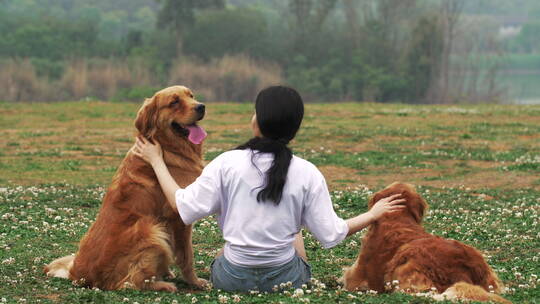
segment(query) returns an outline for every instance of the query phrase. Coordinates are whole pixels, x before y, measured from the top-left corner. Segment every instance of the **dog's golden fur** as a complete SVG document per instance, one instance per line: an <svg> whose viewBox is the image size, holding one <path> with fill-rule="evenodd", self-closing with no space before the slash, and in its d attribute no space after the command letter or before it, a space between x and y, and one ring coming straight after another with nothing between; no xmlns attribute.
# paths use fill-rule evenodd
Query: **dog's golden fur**
<svg viewBox="0 0 540 304"><path fill-rule="evenodd" d="M362 242L362 249L355 263L349 268L345 270L343 281L346 289L350 291L359 290L375 290L379 292L389 292L387 282L398 281L400 290L409 293L417 293L428 292L434 289L443 297L459 299L468 299L480 301L493 301L503 303L510 302L495 294L503 292L503 285L496 275L485 261L480 252L474 248L457 241L442 238L425 232L421 224L425 212L428 206L422 197L417 193L412 185L400 183L394 183L375 194L370 200L368 205L369 209L380 199L395 194L401 194L406 201L404 210L385 215L371 225Z"/></svg>
<svg viewBox="0 0 540 304"><path fill-rule="evenodd" d="M44 269L47 275L67 278L85 286L109 290L128 288L147 290L177 291L174 283L162 281L169 273L169 265L175 260L180 268L184 278L190 284L201 287L205 284L204 280L197 278L193 270L192 227L183 223L178 215L167 203L152 167L143 160L129 151L117 171L105 196L97 219L80 242L78 252L73 256L68 256L55 260ZM200 174L203 168L201 146L192 143L186 139L187 131L184 127L192 124L202 118L202 114L194 109L200 104L195 100L191 91L184 86L174 86L159 91L151 98L146 100L137 115L135 123L139 135L161 144L167 166L179 186L185 187L194 181Z"/></svg>

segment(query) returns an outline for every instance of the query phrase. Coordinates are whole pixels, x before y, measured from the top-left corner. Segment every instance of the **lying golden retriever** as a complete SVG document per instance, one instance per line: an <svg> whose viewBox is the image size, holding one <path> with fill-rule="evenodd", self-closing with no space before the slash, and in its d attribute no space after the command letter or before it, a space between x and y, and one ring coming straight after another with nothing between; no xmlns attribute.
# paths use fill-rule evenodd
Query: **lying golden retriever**
<svg viewBox="0 0 540 304"><path fill-rule="evenodd" d="M393 290L392 283L398 284L401 291L413 294L436 290L439 294L433 296L438 299L466 299L480 301L493 301L501 303L511 303L494 293L501 293L504 288L501 282L486 262L479 251L458 241L445 239L425 232L421 224L424 214L428 206L412 185L400 183L394 183L375 194L370 200L368 205L370 209L379 199L395 194L402 194L407 206L404 210L386 215L371 225L362 242L362 249L355 263L350 268L346 269L342 279L346 289L350 291L361 290L374 290L378 292L384 292Z"/></svg>
<svg viewBox="0 0 540 304"><path fill-rule="evenodd" d="M177 290L174 284L163 280L169 273L169 265L175 260L180 268L185 280L196 287L203 287L206 281L197 278L193 268L192 227L184 224L178 214L167 204L152 167L143 160L129 151L117 171L103 201L98 217L80 242L78 252L74 255L57 259L45 267L46 275L67 278L83 286L112 290L127 288L173 292ZM201 151L201 143L207 133L195 124L204 117L205 111L204 105L196 101L191 91L184 86L174 86L159 91L151 98L146 100L138 112L135 124L138 131L138 135L160 143L162 147L165 161L172 175L181 187L185 187L194 181L200 174L203 167Z"/></svg>

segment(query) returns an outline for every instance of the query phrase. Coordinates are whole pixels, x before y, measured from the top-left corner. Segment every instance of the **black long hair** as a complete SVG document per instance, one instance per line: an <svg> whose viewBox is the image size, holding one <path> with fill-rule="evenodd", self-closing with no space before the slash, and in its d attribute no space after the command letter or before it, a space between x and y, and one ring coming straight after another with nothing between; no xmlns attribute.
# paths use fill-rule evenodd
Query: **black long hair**
<svg viewBox="0 0 540 304"><path fill-rule="evenodd" d="M255 104L255 110L259 128L263 137L255 137L243 144L237 147L237 149L250 149L259 153L272 153L274 157L272 164L266 174L265 183L260 187L264 187L257 195L257 201L272 201L277 204L281 201L283 188L284 188L289 167L292 157L292 150L288 147L288 143L294 138L301 124L304 113L304 108L302 99L298 92L291 88L283 86L272 86L261 91L257 96ZM252 156L252 164L254 155L254 153Z"/></svg>

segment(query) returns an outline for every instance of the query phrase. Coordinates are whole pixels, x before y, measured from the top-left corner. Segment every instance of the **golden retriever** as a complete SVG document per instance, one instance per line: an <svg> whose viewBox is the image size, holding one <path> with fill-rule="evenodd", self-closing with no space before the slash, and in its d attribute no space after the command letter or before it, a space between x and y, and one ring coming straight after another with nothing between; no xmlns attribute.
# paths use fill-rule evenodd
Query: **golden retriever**
<svg viewBox="0 0 540 304"><path fill-rule="evenodd" d="M169 273L169 267L174 260L180 268L184 278L188 283L197 287L203 287L207 281L198 278L193 269L192 227L183 223L180 217L167 203L152 167L143 160L129 151L117 171L103 201L98 217L80 242L78 252L74 255L57 259L45 267L46 275L67 278L82 286L99 288L105 290L113 290L128 288L174 292L178 289L173 283L162 281ZM157 92L152 98L146 100L138 112L135 124L139 136L161 143L165 161L172 175L181 187L185 187L194 181L200 174L203 167L200 143L206 134L196 123L203 118L205 111L204 105L195 100L191 90L182 86L173 86Z"/></svg>
<svg viewBox="0 0 540 304"><path fill-rule="evenodd" d="M480 301L493 301L501 303L511 303L494 293L502 293L504 286L486 262L479 251L458 241L446 239L427 233L421 225L424 214L428 206L422 197L417 193L412 185L400 183L394 183L375 194L370 200L368 205L370 209L379 199L395 194L401 194L406 201L404 210L385 215L371 225L362 242L362 249L355 263L345 271L342 279L347 290L374 290L378 292L393 291L392 283L398 284L401 291L413 294L434 291L439 293L433 296L438 299L466 299Z"/></svg>

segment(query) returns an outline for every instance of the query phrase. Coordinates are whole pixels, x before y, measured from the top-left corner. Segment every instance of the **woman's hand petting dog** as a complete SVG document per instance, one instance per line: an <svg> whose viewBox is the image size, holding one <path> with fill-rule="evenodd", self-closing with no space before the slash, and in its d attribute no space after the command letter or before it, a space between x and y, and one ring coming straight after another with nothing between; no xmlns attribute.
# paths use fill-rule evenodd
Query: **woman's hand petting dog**
<svg viewBox="0 0 540 304"><path fill-rule="evenodd" d="M404 200L399 198L403 195L401 194L396 194L383 198L376 202L369 212L373 218L375 220L379 219L383 214L388 213L399 211L407 207L402 204L406 202L405 198Z"/></svg>
<svg viewBox="0 0 540 304"><path fill-rule="evenodd" d="M157 141L154 145L140 136L136 138L136 143L132 148L132 152L137 156L141 158L147 162L154 167L154 166L163 161L163 152L161 146Z"/></svg>

